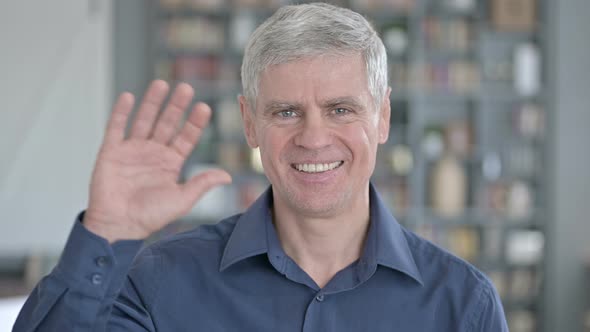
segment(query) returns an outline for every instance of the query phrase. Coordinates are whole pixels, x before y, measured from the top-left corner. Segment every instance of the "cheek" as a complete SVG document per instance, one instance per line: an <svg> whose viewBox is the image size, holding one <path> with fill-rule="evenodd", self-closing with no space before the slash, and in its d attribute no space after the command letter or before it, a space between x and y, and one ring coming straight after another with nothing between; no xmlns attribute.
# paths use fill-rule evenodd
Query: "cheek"
<svg viewBox="0 0 590 332"><path fill-rule="evenodd" d="M342 132L344 140L349 149L358 157L364 158L365 155L373 153L377 144L377 130L371 126L367 125L360 126L351 126Z"/></svg>
<svg viewBox="0 0 590 332"><path fill-rule="evenodd" d="M275 164L279 162L284 152L284 149L288 142L289 136L285 131L275 127L270 126L263 128L259 128L262 130L258 130L259 135L257 137L259 142L262 155L263 163L268 164Z"/></svg>

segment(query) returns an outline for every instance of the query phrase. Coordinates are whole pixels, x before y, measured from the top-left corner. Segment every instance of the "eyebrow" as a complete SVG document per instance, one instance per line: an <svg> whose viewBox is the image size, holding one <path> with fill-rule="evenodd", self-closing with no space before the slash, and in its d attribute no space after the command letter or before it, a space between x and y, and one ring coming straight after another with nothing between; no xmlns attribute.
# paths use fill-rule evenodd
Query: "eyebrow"
<svg viewBox="0 0 590 332"><path fill-rule="evenodd" d="M299 103L294 103L283 101L271 100L273 101L268 102L264 107L264 114L272 113L273 111L280 110L296 110L301 109L304 107Z"/></svg>
<svg viewBox="0 0 590 332"><path fill-rule="evenodd" d="M324 101L321 105L322 107L327 109L335 107L341 105L347 105L354 108L361 109L366 108L355 98L350 96L346 96L342 97L338 97ZM295 103L284 101L276 100L272 100L264 105L264 113L267 114L277 110L297 110L305 108L301 103Z"/></svg>
<svg viewBox="0 0 590 332"><path fill-rule="evenodd" d="M364 107L358 100L358 99L351 96L346 96L342 97L339 97L331 99L328 100L322 103L323 108L332 108L336 106L343 105L347 105L357 109L364 109Z"/></svg>

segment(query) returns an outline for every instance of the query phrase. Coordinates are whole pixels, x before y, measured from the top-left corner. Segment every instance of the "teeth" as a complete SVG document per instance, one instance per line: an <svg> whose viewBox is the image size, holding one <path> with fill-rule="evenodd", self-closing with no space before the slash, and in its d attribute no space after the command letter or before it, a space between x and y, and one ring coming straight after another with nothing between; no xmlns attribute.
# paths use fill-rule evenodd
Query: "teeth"
<svg viewBox="0 0 590 332"><path fill-rule="evenodd" d="M308 173L316 173L328 171L334 169L339 166L343 163L342 161L338 161L338 162L319 164L295 164L294 166L297 170Z"/></svg>

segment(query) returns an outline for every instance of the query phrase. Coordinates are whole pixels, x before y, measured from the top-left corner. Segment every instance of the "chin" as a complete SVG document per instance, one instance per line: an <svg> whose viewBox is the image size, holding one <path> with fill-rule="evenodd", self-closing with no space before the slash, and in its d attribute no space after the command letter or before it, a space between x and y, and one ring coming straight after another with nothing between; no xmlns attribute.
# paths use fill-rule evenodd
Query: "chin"
<svg viewBox="0 0 590 332"><path fill-rule="evenodd" d="M312 217L326 217L338 214L346 206L345 202L347 201L342 192L336 195L332 193L328 195L324 194L315 195L309 192L303 193L299 193L290 197L289 201L292 208L300 214Z"/></svg>

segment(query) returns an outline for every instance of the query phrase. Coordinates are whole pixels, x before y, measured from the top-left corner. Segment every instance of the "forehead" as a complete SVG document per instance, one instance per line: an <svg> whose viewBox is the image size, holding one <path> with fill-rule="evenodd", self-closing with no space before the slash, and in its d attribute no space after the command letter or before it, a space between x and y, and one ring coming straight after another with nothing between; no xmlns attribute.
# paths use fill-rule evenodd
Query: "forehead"
<svg viewBox="0 0 590 332"><path fill-rule="evenodd" d="M295 102L305 104L313 102L320 102L345 97L357 99L359 103L368 103L370 94L368 88L365 62L360 54L349 54L345 55L325 55L307 58L277 65L271 66L264 71L260 78L258 99L262 107L267 102L279 100L289 102Z"/></svg>

